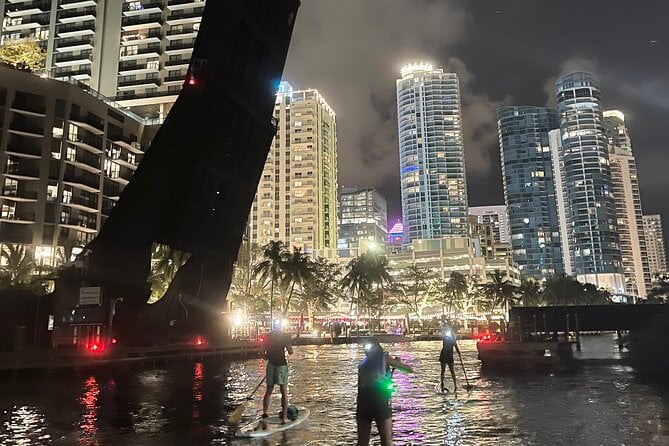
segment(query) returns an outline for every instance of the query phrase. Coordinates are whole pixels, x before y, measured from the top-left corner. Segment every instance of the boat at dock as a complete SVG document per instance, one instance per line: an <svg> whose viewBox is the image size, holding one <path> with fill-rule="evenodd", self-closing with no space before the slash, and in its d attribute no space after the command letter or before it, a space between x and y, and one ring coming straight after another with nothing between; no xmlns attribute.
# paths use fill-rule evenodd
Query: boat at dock
<svg viewBox="0 0 669 446"><path fill-rule="evenodd" d="M573 352L573 346L574 342L566 340L554 341L508 341L485 336L477 341L478 358L481 362L483 368L500 369L528 370L533 369L565 370L574 366L575 362Z"/></svg>

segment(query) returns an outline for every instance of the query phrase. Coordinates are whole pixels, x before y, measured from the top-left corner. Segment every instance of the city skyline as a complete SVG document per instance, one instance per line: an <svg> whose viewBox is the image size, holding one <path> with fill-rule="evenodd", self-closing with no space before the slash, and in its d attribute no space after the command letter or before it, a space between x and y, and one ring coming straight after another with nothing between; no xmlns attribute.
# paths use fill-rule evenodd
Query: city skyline
<svg viewBox="0 0 669 446"><path fill-rule="evenodd" d="M572 13L576 5L538 4L530 2L477 2L473 4L456 1L435 3L426 1L412 2L395 1L393 7L378 8L378 0L355 2L344 0L335 5L304 0L284 76L288 80L316 86L329 97L339 119L340 145L341 184L378 188L388 201L390 221L398 218L400 210L396 120L393 74L405 63L424 58L445 70L459 74L462 89L463 123L470 205L503 204L501 173L495 114L498 105L554 105L553 83L561 73L584 68L598 76L606 93L604 107L625 113L637 160L644 213L668 214L669 206L664 203L661 167L667 160L661 140L662 124L669 112L669 85L660 77L666 69L658 58L669 37L658 17L667 7L650 1L635 10L644 17L645 28L631 35L611 33L609 29L628 24L626 7L614 5L604 10L593 5L578 5L584 14L574 17ZM532 17L548 16L554 17L549 30L528 39L521 24ZM560 17L574 19L574 26L583 26L590 39L564 39L559 32ZM593 27L585 18L595 12L606 17ZM381 11L384 20L366 20ZM315 58L325 53L329 56L323 62L315 63ZM362 35L370 38L365 42L353 42ZM621 52L628 59L621 65ZM394 32L402 24L402 33ZM500 53L500 46L509 49Z"/></svg>

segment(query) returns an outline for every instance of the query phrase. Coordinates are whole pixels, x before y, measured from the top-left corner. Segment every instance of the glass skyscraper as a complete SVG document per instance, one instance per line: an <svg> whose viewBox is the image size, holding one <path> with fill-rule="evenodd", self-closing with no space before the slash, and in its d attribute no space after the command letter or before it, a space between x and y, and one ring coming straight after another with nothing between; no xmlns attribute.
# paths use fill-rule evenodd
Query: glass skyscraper
<svg viewBox="0 0 669 446"><path fill-rule="evenodd" d="M427 63L406 65L401 71L401 78L396 81L402 206L405 235L405 243L410 244L412 240L468 236L468 210L459 83L456 73L447 73Z"/></svg>
<svg viewBox="0 0 669 446"><path fill-rule="evenodd" d="M607 139L604 129L600 86L593 74L585 72L572 72L559 78L556 83L556 89L561 135L558 151L563 170L564 210L566 215L568 240L562 246L567 246L573 270L579 280L618 292L625 292L612 182Z"/></svg>
<svg viewBox="0 0 669 446"><path fill-rule="evenodd" d="M556 111L545 107L523 106L504 106L497 110L498 126L504 190L511 236L512 254L514 261L518 263L522 275L540 280L556 272L563 272L563 268L556 199L548 132L559 127L559 119Z"/></svg>

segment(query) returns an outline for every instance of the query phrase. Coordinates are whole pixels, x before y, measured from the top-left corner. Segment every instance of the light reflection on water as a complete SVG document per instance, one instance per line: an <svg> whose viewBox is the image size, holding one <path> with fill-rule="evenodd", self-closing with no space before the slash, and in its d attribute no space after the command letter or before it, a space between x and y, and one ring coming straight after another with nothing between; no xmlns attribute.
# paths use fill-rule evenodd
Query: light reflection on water
<svg viewBox="0 0 669 446"><path fill-rule="evenodd" d="M291 402L309 407L312 415L306 426L254 442L234 440L226 417L257 385L264 373L264 363L257 359L231 363L213 362L174 365L160 369L135 372L110 372L84 376L75 374L18 376L0 382L0 445L62 444L167 445L177 444L302 445L349 445L355 442L355 403L357 372L356 366L363 353L357 345L298 346L290 359L291 375L289 386ZM395 373L396 391L392 402L396 445L642 445L657 446L669 444L669 397L656 388L635 381L627 367L620 365L589 366L572 374L542 374L500 375L481 373L473 342L462 342L463 357L474 389L466 393L463 381L458 392L445 395L435 392L439 377L438 342L423 342L385 346L388 350L414 366L416 374ZM613 337L584 338L584 357L612 357L617 354ZM247 414L257 413L261 407L262 386L248 406ZM279 410L280 398L277 394L272 401L272 410ZM464 378L458 366L458 379Z"/></svg>

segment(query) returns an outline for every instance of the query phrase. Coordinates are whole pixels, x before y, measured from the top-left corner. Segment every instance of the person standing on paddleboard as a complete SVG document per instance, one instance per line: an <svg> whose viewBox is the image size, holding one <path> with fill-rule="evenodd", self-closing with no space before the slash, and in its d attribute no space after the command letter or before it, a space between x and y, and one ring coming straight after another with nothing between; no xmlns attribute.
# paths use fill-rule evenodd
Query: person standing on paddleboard
<svg viewBox="0 0 669 446"><path fill-rule="evenodd" d="M455 332L451 327L447 325L442 329L442 347L439 358L441 368L440 375L440 386L442 393L446 390L444 383L444 375L446 364L449 367L454 385L454 391L457 391L457 383L454 368L454 355L453 348L460 354L460 353Z"/></svg>
<svg viewBox="0 0 669 446"><path fill-rule="evenodd" d="M263 400L263 410L262 417L267 419L270 400L275 385L278 385L281 393L281 401L282 407L281 418L283 423L288 423L288 409L287 390L288 376L289 372L286 357L286 352L290 355L294 354L290 341L290 335L282 333L279 329L275 329L266 338L263 351L263 356L267 362L266 365L266 391Z"/></svg>
<svg viewBox="0 0 669 446"><path fill-rule="evenodd" d="M359 364L357 406L356 413L358 446L367 446L370 440L371 424L375 420L380 436L382 446L392 446L392 423L390 401L393 390L390 368L391 367L407 372L413 372L413 368L396 358L391 357L382 348L377 340L373 339L365 345L365 357Z"/></svg>

